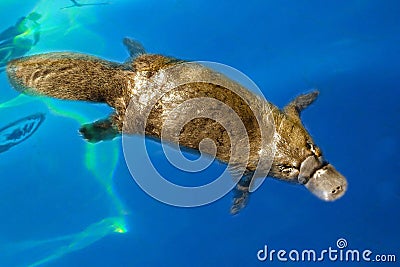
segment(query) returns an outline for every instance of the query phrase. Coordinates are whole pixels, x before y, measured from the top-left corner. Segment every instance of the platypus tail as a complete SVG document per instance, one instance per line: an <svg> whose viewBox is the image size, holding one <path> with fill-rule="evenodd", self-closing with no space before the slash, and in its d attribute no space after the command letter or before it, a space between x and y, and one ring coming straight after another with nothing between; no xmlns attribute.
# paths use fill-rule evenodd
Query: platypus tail
<svg viewBox="0 0 400 267"><path fill-rule="evenodd" d="M127 82L123 65L111 62L94 57L75 53L49 53L20 58L10 61L7 66L7 72L10 83L19 91L24 93L36 95L43 95L61 99L91 101L94 102L104 102L112 105L112 101L116 98L122 95L127 86Z"/></svg>

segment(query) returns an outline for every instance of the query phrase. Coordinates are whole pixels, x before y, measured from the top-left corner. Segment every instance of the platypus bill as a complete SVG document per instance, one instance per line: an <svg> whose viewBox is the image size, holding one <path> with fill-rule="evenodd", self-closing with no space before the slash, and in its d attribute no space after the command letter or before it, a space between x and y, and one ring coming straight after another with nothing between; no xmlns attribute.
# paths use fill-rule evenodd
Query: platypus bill
<svg viewBox="0 0 400 267"><path fill-rule="evenodd" d="M49 53L30 56L13 60L7 64L7 72L10 83L19 91L27 94L42 95L63 99L106 103L115 109L115 113L103 120L82 126L80 130L84 138L90 142L95 142L111 139L121 134L128 106L132 100L139 102L150 94L149 89L142 86L158 71L180 64L184 61L166 56L146 53L142 45L125 37L124 42L131 57L126 63L117 63L78 53ZM282 110L268 102L263 100L271 112L275 128L274 143L276 150L268 176L285 181L304 185L309 191L324 201L333 201L340 198L347 189L346 179L330 164L325 160L320 149L313 141L300 120L300 113L317 98L319 92L315 91L297 97ZM159 99L156 106L161 108L153 109L147 121L145 135L160 139L166 113L184 101L196 97L211 97L224 102L236 112L245 125L250 141L250 162L246 167L246 173L238 183L234 191L234 197L231 213L236 214L248 203L249 189L252 179L250 174L254 172L261 155L260 134L257 122L248 109L241 106L242 100L236 95L225 88L213 84L201 83L192 83L181 86L171 94ZM229 162L231 144L225 130L211 120L204 118L199 118L188 123L179 135L179 145L199 150L199 142L205 138L211 138L217 146L216 157L223 162ZM255 95L247 91L250 96ZM130 133L135 134L134 129Z"/></svg>

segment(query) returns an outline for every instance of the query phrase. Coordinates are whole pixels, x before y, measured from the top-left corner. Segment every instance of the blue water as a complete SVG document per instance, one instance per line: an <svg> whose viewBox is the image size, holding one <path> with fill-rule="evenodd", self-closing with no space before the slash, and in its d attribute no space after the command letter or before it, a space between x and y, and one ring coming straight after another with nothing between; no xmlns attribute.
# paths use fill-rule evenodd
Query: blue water
<svg viewBox="0 0 400 267"><path fill-rule="evenodd" d="M0 105L0 128L31 114L44 113L47 117L38 130L27 140L0 154L0 266L308 266L322 263L258 261L256 253L266 245L271 249L299 250L336 248L338 238L346 238L349 249L370 250L375 254L395 254L399 262L400 155L399 121L400 7L398 1L249 1L114 0L108 5L63 9L71 1L14 1L2 0L0 4L0 31L14 25L18 19L34 11L42 14L40 40L26 55L54 51L76 51L95 55L122 63L129 57L122 44L122 37L129 36L142 42L149 52L166 54L182 59L215 61L229 65L245 73L255 82L270 101L282 107L297 95L317 87L321 93L317 102L302 113L304 123L329 160L349 181L349 190L343 198L333 203L322 202L301 187L269 179L252 195L248 207L236 216L229 215L232 193L215 202L199 208L177 208L160 203L143 192L132 178L124 160L120 139L89 146L78 134L79 125L106 117L112 111L107 106L37 98L20 98L8 105ZM3 71L0 75L0 104L13 99L19 95L8 83ZM368 263L341 263L324 260L323 266L363 266ZM157 160L159 145L152 143L150 151ZM171 176L179 176L181 172L170 169Z"/></svg>

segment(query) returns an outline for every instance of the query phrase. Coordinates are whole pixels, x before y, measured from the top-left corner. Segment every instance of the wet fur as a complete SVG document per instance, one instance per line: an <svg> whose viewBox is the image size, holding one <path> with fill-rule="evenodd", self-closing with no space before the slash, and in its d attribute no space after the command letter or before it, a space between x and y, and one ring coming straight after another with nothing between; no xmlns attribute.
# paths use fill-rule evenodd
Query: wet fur
<svg viewBox="0 0 400 267"><path fill-rule="evenodd" d="M126 110L130 100L135 73L143 73L149 78L159 70L176 64L182 61L160 55L145 54L138 57L132 62L128 64L122 64L114 63L94 57L75 53L52 53L36 56L36 60L28 63L22 63L25 58L14 60L15 63L25 64L23 70L13 69L10 64L8 70L10 81L16 88L27 93L51 96L62 99L77 100L106 103L115 109L115 113L110 117L109 122L102 121L83 129L83 133L94 133L108 125L120 133L122 129ZM285 112L268 103L272 113L277 133L275 138L276 148L275 157L269 175L284 180L296 182L297 170L303 160L313 153L321 154L320 150L314 145L310 136L303 126L298 115L301 110L297 110L295 105L289 106ZM217 85L205 83L193 83L177 88L174 92L179 91L184 97L178 101L183 102L189 98L206 96L220 100L231 107L239 116L245 125L250 141L250 159L246 169L253 172L257 165L261 138L259 128L252 112L239 96L235 95L232 91ZM205 138L211 138L217 146L217 158L224 162L229 161L231 143L227 134L223 127L213 120L202 118L191 120L182 130L179 139L180 145L197 149L200 141ZM164 118L160 114L159 108L175 106L180 103L168 103L169 96L165 95L155 106L151 112L146 129L146 134L159 139ZM36 89L33 91L25 88L22 84L27 84ZM19 85L17 79L23 79Z"/></svg>

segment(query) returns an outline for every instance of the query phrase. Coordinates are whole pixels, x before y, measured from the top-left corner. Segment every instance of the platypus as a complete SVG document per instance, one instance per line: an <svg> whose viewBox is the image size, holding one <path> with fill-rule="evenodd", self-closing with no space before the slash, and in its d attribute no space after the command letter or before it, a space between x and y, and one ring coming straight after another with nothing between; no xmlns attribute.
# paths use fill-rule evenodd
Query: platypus
<svg viewBox="0 0 400 267"><path fill-rule="evenodd" d="M300 113L316 99L319 93L315 91L298 96L282 110L251 92L238 83L213 70L197 64L190 64L186 61L158 54L149 54L139 42L126 38L122 41L130 53L130 58L124 63L112 62L92 56L78 53L62 52L47 53L24 57L10 61L7 66L7 72L10 83L17 90L26 94L47 96L63 99L106 103L116 111L107 118L81 127L80 132L87 141L94 142L112 139L124 132L130 134L140 133L153 138L160 139L164 133L175 127L175 124L182 123L177 134L170 134L167 140L198 151L202 141L207 138L212 140L216 149L215 155L218 160L227 163L232 161L232 155L236 150L237 160L240 164L242 153L247 155L245 170L234 191L234 198L231 213L236 214L246 205L249 195L249 187L255 176L248 175L256 172L260 162L270 162L266 168L261 165L261 174L289 182L303 185L316 196L325 201L332 201L341 197L347 189L347 180L333 166L325 160L321 151L301 122ZM225 118L225 123L218 122L212 115L223 117L218 103L222 103L234 112L243 124L249 145L245 147L240 138L234 141L230 133L223 124L229 124L232 118ZM187 100L204 98L217 100L204 112L205 104L194 104L180 111L181 116L176 116L167 123L167 119L171 112ZM188 109L191 113L211 113L185 121L184 117ZM267 132L268 143L263 144L262 132ZM261 115L261 121L254 113L255 108ZM233 133L237 127L233 126Z"/></svg>

